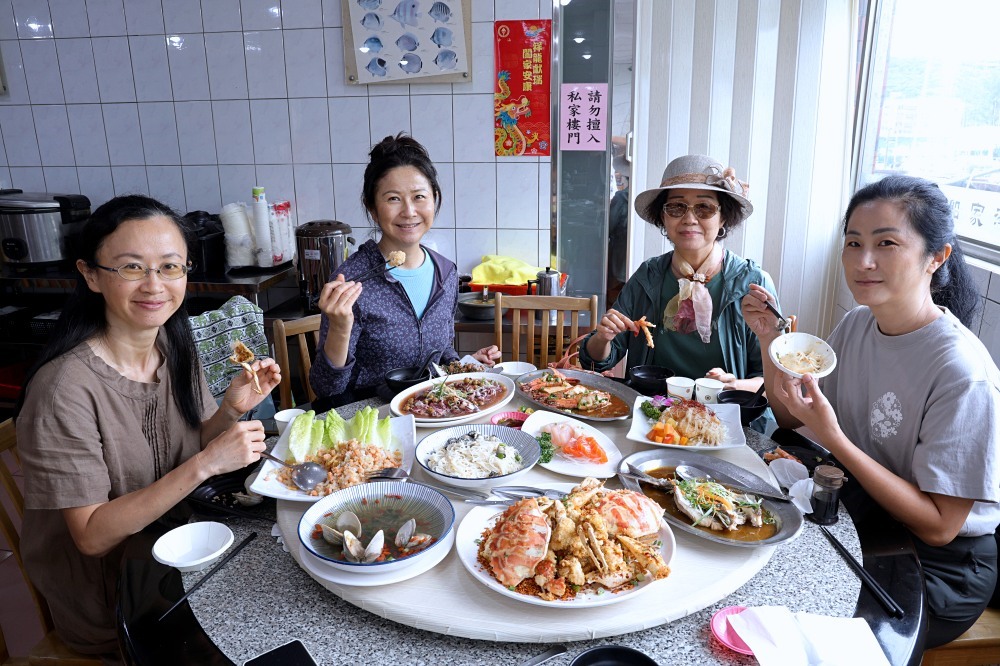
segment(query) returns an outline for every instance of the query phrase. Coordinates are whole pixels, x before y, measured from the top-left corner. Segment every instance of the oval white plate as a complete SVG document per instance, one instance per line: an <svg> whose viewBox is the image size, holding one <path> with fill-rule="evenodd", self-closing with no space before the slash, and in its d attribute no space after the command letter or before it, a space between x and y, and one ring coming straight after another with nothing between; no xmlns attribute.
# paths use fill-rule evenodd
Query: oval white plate
<svg viewBox="0 0 1000 666"><path fill-rule="evenodd" d="M603 433L592 426L564 414L539 410L532 413L522 425L521 431L536 438L542 433L542 426L552 423L567 422L574 426L577 430L593 437L608 455L608 462L601 464L574 461L560 455L557 450L549 463L538 462L540 466L557 473L581 478L592 477L605 479L615 476L622 454L613 441Z"/></svg>
<svg viewBox="0 0 1000 666"><path fill-rule="evenodd" d="M321 496L311 496L300 490L290 488L277 479L277 472L282 466L272 460L264 460L259 472L249 487L250 491L269 497L294 501L313 502L320 500ZM414 463L415 441L415 429L413 416L393 417L390 422L393 447L402 453L402 468L410 472ZM272 454L281 459L287 459L290 429L286 429L273 448Z"/></svg>
<svg viewBox="0 0 1000 666"><path fill-rule="evenodd" d="M633 598L649 589L656 581L649 579L640 583L631 589L616 593L606 592L601 594L591 593L579 594L572 600L547 601L535 596L521 594L504 586L482 567L478 560L478 548L482 533L487 527L491 527L503 512L495 507L479 506L472 509L463 520L459 527L456 537L456 550L462 564L476 580L500 594L525 603L553 608L587 608L618 603ZM668 566L676 549L676 544L672 529L662 519L659 533L661 542L661 555ZM569 493L576 484L547 484L547 488Z"/></svg>
<svg viewBox="0 0 1000 666"><path fill-rule="evenodd" d="M441 542L437 552L428 554L426 559L419 560L412 566L394 571L360 576L350 572L337 569L315 556L302 546L299 551L302 566L312 575L320 579L338 584L359 587L377 586L401 582L417 576L428 571L441 562L451 550L456 538L456 530L451 529Z"/></svg>
<svg viewBox="0 0 1000 666"><path fill-rule="evenodd" d="M746 438L740 418L740 405L728 403L713 405L709 407L718 417L726 427L727 433L723 442L718 446L699 444L686 445L658 443L645 437L656 421L648 418L642 411L641 406L644 401L651 399L646 397L638 397L633 407L632 423L626 438L632 441L659 447L674 448L692 451L712 451L730 448L735 448L746 445Z"/></svg>
<svg viewBox="0 0 1000 666"><path fill-rule="evenodd" d="M493 412L504 406L512 400L515 394L516 390L513 380L499 373L482 372L450 375L446 378L437 378L423 382L397 394L390 403L390 411L395 415L402 415L400 407L405 400L416 393L430 388L439 384L443 381L453 383L465 378L488 379L501 383L506 388L506 394L501 400L485 409L462 416L445 418L427 418L414 416L416 427L442 427L456 425L477 419Z"/></svg>

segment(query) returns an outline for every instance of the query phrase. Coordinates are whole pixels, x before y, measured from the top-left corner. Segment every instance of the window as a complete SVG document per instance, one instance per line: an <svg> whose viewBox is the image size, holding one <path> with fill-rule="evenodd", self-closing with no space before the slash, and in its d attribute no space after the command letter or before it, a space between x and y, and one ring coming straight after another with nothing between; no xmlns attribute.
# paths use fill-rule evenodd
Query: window
<svg viewBox="0 0 1000 666"><path fill-rule="evenodd" d="M1000 263L1000 55L995 32L1000 22L1000 3L995 0L953 0L943 5L939 0L876 0L868 41L871 51L866 90L860 99L865 124L860 144L858 175L859 187L895 172L923 177L936 182L950 199L957 230L969 253Z"/></svg>

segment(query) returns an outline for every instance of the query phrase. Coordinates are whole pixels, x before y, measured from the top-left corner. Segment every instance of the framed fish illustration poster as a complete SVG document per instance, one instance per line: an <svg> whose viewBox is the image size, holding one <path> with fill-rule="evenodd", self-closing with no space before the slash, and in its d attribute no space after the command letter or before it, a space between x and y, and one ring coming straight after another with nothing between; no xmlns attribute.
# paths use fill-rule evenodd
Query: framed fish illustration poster
<svg viewBox="0 0 1000 666"><path fill-rule="evenodd" d="M345 68L348 83L362 84L397 83L420 79L423 83L430 79L446 82L471 81L471 55L470 0L342 0L344 27Z"/></svg>
<svg viewBox="0 0 1000 666"><path fill-rule="evenodd" d="M504 157L533 156L549 156L551 152L550 58L551 20L512 21L495 21L494 139L496 156Z"/></svg>

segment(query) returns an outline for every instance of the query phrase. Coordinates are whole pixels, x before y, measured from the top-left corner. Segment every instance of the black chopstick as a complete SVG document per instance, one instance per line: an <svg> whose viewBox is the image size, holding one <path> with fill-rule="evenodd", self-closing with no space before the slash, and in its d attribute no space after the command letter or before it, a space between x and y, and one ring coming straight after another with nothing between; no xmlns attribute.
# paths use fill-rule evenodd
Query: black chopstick
<svg viewBox="0 0 1000 666"><path fill-rule="evenodd" d="M161 621L190 596L207 580L211 577L247 545L257 537L257 532L253 531L217 564L211 569L157 620Z"/></svg>
<svg viewBox="0 0 1000 666"><path fill-rule="evenodd" d="M387 265L389 264L385 264L370 270L357 277L351 279L350 281L357 282L363 282L376 276L384 273L396 267Z"/></svg>
<svg viewBox="0 0 1000 666"><path fill-rule="evenodd" d="M892 617L903 617L905 613L899 605L871 575L836 538L825 526L819 526L822 532L841 555L854 570L862 581L888 612Z"/></svg>

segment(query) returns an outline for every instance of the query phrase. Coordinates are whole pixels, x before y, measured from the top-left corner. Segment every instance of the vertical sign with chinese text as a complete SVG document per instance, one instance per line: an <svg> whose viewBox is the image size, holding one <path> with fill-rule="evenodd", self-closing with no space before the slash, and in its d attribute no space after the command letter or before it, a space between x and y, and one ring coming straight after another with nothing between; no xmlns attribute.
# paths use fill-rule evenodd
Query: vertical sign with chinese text
<svg viewBox="0 0 1000 666"><path fill-rule="evenodd" d="M550 156L550 60L551 20L528 21L500 21L495 23L495 73L494 128L495 155L500 156Z"/></svg>
<svg viewBox="0 0 1000 666"><path fill-rule="evenodd" d="M560 150L595 151L605 151L608 122L608 83L583 84L579 83L564 84L560 90L559 143Z"/></svg>

